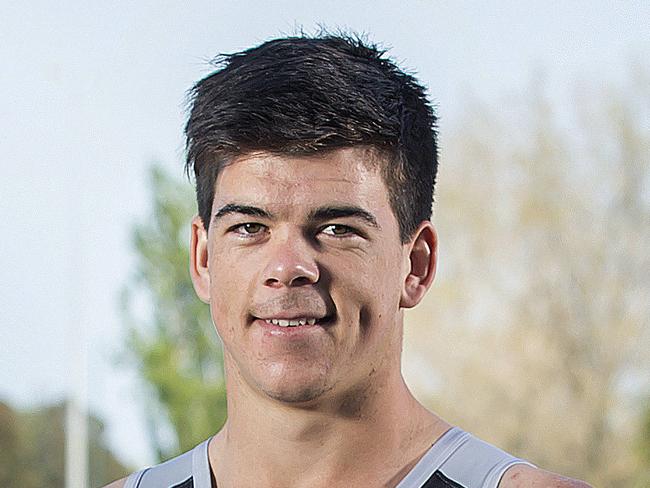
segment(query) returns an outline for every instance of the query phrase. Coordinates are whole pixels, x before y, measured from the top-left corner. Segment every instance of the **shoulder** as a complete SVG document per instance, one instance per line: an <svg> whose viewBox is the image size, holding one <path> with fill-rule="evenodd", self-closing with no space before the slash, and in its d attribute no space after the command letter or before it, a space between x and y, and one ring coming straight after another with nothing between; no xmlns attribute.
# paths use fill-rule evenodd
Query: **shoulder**
<svg viewBox="0 0 650 488"><path fill-rule="evenodd" d="M126 482L127 478L128 477L123 478L115 481L103 487L104 488L123 488Z"/></svg>
<svg viewBox="0 0 650 488"><path fill-rule="evenodd" d="M506 471L499 485L499 488L593 488L587 483L582 481L569 478L547 471L527 465L514 465Z"/></svg>
<svg viewBox="0 0 650 488"><path fill-rule="evenodd" d="M208 439L191 450L164 462L138 471L129 476L113 482L103 488L123 488L127 487L150 488L172 488L191 487L197 482L195 477L199 476L199 486L209 486L210 470L207 452Z"/></svg>

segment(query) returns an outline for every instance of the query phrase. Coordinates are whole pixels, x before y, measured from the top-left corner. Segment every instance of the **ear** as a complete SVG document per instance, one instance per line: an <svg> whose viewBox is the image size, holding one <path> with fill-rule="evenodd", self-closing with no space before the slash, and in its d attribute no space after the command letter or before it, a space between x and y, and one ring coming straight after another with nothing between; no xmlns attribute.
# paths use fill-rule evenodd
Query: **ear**
<svg viewBox="0 0 650 488"><path fill-rule="evenodd" d="M192 219L191 228L190 259L190 273L194 288L199 298L205 303L209 303L210 299L210 278L208 266L208 234L204 226L201 218L197 215Z"/></svg>
<svg viewBox="0 0 650 488"><path fill-rule="evenodd" d="M411 308L415 306L420 302L431 285L435 276L437 261L437 234L434 227L430 221L423 221L417 229L411 242L407 246L409 247L407 269L408 273L405 278L400 303L400 307L405 308Z"/></svg>

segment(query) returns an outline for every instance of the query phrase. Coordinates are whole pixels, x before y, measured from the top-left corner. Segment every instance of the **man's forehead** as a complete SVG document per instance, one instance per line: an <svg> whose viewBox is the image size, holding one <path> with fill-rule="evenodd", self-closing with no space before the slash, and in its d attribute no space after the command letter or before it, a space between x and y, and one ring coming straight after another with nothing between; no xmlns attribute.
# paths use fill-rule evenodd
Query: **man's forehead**
<svg viewBox="0 0 650 488"><path fill-rule="evenodd" d="M293 155L275 154L261 151L245 154L237 157L223 167L217 180L217 187L222 180L246 178L267 180L286 185L300 184L306 181L317 183L338 183L359 184L379 174L378 157L374 149L363 146L326 151L307 155Z"/></svg>
<svg viewBox="0 0 650 488"><path fill-rule="evenodd" d="M330 196L306 196L295 194L287 198L275 198L267 194L259 193L253 196L245 196L229 198L229 195L215 195L213 210L213 217L222 217L247 215L280 220L290 219L311 220L315 217L353 215L376 213L378 209L364 198L351 198Z"/></svg>
<svg viewBox="0 0 650 488"><path fill-rule="evenodd" d="M365 224L380 230L382 230L377 218L371 211L360 206L350 205L346 202L331 201L330 203L318 206L314 206L290 204L276 204L257 206L259 205L233 202L220 206L215 207L213 217L215 221L226 219L230 216L240 217L243 215L275 221L284 220L299 220L309 222L325 221L340 218L350 218L362 220Z"/></svg>
<svg viewBox="0 0 650 488"><path fill-rule="evenodd" d="M388 206L387 191L377 167L364 158L365 150L344 149L317 156L282 156L265 153L257 153L238 158L223 169L216 183L213 205L213 213L225 206L256 207L275 215L307 215L319 208L354 207L367 209Z"/></svg>

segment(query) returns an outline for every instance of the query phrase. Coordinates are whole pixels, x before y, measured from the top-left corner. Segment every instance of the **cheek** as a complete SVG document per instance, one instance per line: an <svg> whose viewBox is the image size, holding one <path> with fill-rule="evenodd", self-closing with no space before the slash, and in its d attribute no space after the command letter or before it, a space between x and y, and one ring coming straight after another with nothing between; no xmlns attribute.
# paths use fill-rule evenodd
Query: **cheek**
<svg viewBox="0 0 650 488"><path fill-rule="evenodd" d="M333 290L338 296L333 297L341 306L354 308L359 315L359 320L362 326L371 328L375 322L379 328L384 321L392 321L396 312L398 312L401 293L399 260L395 256L378 255L373 256L367 256L355 263L341 268L345 271L338 276L339 286L334 286Z"/></svg>
<svg viewBox="0 0 650 488"><path fill-rule="evenodd" d="M252 275L256 273L255 260L249 256L243 255L232 250L222 249L215 242L214 249L210 255L209 264L211 283L211 288L221 295L228 293L231 294L247 291L251 285L252 281Z"/></svg>
<svg viewBox="0 0 650 488"><path fill-rule="evenodd" d="M398 255L395 251L389 254L381 254L368 261L368 271L366 274L366 286L368 286L377 298L391 307L396 308L399 302L399 296L401 292L401 254Z"/></svg>
<svg viewBox="0 0 650 488"><path fill-rule="evenodd" d="M214 253L209 260L210 278L210 302L213 320L222 335L225 331L225 326L231 330L244 318L248 310L247 305L247 298L250 294L252 265L249 260L241 259L234 259L226 253Z"/></svg>

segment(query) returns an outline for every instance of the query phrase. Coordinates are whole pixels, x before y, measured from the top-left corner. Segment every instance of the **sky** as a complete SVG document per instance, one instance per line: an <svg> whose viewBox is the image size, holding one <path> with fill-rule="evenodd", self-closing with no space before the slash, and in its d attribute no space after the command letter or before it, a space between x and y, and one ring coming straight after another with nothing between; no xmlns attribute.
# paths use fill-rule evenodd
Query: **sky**
<svg viewBox="0 0 650 488"><path fill-rule="evenodd" d="M185 94L193 83L210 72L208 61L221 52L233 52L300 29L313 33L319 26L365 32L370 39L390 49L389 54L424 83L439 111L443 146L445 126L458 120L469 98L492 101L523 92L542 72L551 90L559 93L581 81L604 83L622 81L635 63L650 69L650 1L457 1L278 1L271 2L67 1L0 2L0 237L0 398L22 408L61 399L73 384L75 355L86 343L88 371L84 380L90 409L106 421L109 444L121 459L135 467L153 461L144 428L144 414L134 373L119 364L124 328L120 318L119 293L131 276L135 258L129 239L132 226L150 212L146 171L155 160L175 174L182 177L184 108Z"/></svg>

